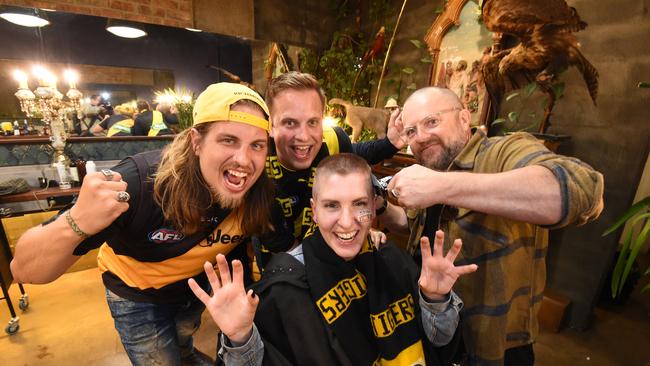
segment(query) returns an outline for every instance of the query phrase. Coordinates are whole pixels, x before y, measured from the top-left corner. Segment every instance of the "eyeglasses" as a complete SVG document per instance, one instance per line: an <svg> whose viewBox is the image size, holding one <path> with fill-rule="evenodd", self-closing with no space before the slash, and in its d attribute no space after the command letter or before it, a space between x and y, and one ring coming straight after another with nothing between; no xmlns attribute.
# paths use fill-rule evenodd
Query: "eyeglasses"
<svg viewBox="0 0 650 366"><path fill-rule="evenodd" d="M400 136L405 142L409 144L413 142L420 132L427 134L432 133L435 129L442 122L440 118L443 114L448 113L454 111L461 111L462 109L458 107L453 107L436 112L424 119L420 121L414 126L410 127L406 127Z"/></svg>

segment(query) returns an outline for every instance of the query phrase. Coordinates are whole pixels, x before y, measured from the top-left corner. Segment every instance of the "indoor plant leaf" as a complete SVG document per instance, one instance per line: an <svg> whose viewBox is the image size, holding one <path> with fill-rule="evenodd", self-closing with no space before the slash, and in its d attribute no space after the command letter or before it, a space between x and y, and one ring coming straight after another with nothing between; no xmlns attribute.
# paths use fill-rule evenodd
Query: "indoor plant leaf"
<svg viewBox="0 0 650 366"><path fill-rule="evenodd" d="M650 290L650 283L646 285L641 291L642 293L646 291L646 290Z"/></svg>
<svg viewBox="0 0 650 366"><path fill-rule="evenodd" d="M612 273L611 290L612 298L615 298L619 292L619 284L622 276L622 272L624 267L627 256L628 250L630 244L633 231L631 230L624 241Z"/></svg>
<svg viewBox="0 0 650 366"><path fill-rule="evenodd" d="M520 94L517 92L513 92L509 94L505 99L507 101L509 101L514 98L518 96Z"/></svg>
<svg viewBox="0 0 650 366"><path fill-rule="evenodd" d="M531 82L533 83L529 83L525 88L525 92L527 97L530 97L537 88L537 83L535 82Z"/></svg>
<svg viewBox="0 0 650 366"><path fill-rule="evenodd" d="M556 100L560 99L563 96L565 88L565 84L564 82L560 82L560 83L553 84L551 88L554 94Z"/></svg>
<svg viewBox="0 0 650 366"><path fill-rule="evenodd" d="M640 211L646 206L650 206L650 195L642 200L636 203L632 206L609 228L601 235L604 236L609 234L617 229L622 225L629 219Z"/></svg>
<svg viewBox="0 0 650 366"><path fill-rule="evenodd" d="M615 266L613 270L611 288L612 286L612 297L616 297L621 291L638 253L640 248L650 232L650 221L647 221L639 235L633 243L632 238L634 234L634 230L630 230L624 241ZM641 220L650 218L650 212L636 217L632 220L630 225L632 229Z"/></svg>
<svg viewBox="0 0 650 366"><path fill-rule="evenodd" d="M624 284L628 276L637 257L642 246L650 233L650 221L646 221L643 228L632 244L629 257L627 258L626 265L619 283L619 295L622 290ZM647 219L650 218L650 213L643 215L639 216L635 222L643 218Z"/></svg>
<svg viewBox="0 0 650 366"><path fill-rule="evenodd" d="M416 39L412 39L410 40L409 40L415 47L420 48L422 47L422 42Z"/></svg>

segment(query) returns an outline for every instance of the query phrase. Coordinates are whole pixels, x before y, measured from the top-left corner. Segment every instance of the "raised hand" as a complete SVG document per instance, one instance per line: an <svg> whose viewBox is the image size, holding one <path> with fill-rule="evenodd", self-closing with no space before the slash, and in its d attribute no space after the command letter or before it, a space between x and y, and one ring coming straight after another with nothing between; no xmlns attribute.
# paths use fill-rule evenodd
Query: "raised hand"
<svg viewBox="0 0 650 366"><path fill-rule="evenodd" d="M424 235L421 239L422 268L419 280L419 285L422 292L428 299L435 300L442 300L451 290L459 276L471 273L477 270L478 266L475 264L460 266L455 266L454 262L462 246L462 241L457 238L445 257L443 253L444 231L438 230L435 236L434 246L432 255L429 239Z"/></svg>
<svg viewBox="0 0 650 366"><path fill-rule="evenodd" d="M236 260L232 260L232 279L228 264L223 254L218 254L216 258L220 279L217 276L212 266L208 261L203 266L213 290L213 296L208 295L192 278L188 282L191 289L207 308L216 324L225 335L232 341L238 343L243 343L247 341L252 331L253 321L259 298L254 295L252 290L246 292L244 287L242 262Z"/></svg>
<svg viewBox="0 0 650 366"><path fill-rule="evenodd" d="M118 200L118 196L119 192L125 192L127 188L127 183L121 180L121 176L118 172L114 172L109 170L103 170L107 173L98 172L90 173L85 176L76 202L69 212L81 230L90 235L95 234L107 227L129 208L128 202Z"/></svg>
<svg viewBox="0 0 650 366"><path fill-rule="evenodd" d="M401 138L401 136L403 129L403 125L401 117L401 112L399 109L395 109L391 114L390 117L387 130L387 136L392 145L399 150L406 146L406 142Z"/></svg>

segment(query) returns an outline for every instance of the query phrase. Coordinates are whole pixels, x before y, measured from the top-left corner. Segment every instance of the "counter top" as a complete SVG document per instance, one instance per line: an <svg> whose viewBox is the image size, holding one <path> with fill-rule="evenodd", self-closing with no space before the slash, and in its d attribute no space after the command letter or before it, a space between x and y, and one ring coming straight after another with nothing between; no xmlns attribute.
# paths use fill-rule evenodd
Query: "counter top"
<svg viewBox="0 0 650 366"><path fill-rule="evenodd" d="M78 194L80 189L79 187L63 190L58 187L52 187L45 189L37 188L33 188L29 191L23 193L0 196L0 203L11 203L32 201L46 199L49 197L53 197L72 196Z"/></svg>
<svg viewBox="0 0 650 366"><path fill-rule="evenodd" d="M124 136L102 137L85 137L71 136L66 139L66 143L84 143L107 142L139 141L173 140L176 135L163 135L161 136ZM18 144L22 145L41 144L50 144L49 136L26 135L28 136L0 136L0 145L7 144L15 145Z"/></svg>

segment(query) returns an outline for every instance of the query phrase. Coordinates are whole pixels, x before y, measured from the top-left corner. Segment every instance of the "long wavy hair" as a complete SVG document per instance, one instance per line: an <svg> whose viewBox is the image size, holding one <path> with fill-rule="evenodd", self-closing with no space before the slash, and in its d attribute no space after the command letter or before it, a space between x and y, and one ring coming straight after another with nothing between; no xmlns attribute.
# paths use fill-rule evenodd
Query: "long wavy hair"
<svg viewBox="0 0 650 366"><path fill-rule="evenodd" d="M205 219L209 209L216 201L200 170L199 159L194 152L191 140L191 129L186 129L177 135L175 139L164 150L154 183L154 200L161 207L165 219L173 224L175 228L185 234L190 235L206 228L209 224ZM259 178L245 195L243 203L239 208L234 209L234 213L239 216L244 235L267 233L272 227L269 220L273 198L273 186L267 175L263 171ZM220 122L201 123L194 127L203 139L215 123Z"/></svg>

